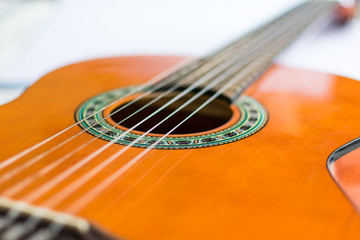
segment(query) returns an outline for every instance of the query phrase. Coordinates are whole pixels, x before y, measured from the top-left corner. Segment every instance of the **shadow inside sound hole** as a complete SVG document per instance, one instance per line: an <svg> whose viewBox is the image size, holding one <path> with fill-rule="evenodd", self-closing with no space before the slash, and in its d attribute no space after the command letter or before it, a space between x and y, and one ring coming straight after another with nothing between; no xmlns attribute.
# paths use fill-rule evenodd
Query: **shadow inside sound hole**
<svg viewBox="0 0 360 240"><path fill-rule="evenodd" d="M220 96L208 104L203 108L174 130L170 134L188 134L204 132L220 127L229 121L233 115L233 111L230 107L230 101L225 96ZM121 107L127 104L127 102L115 108L112 112L112 120L127 128L131 128L155 112L170 101L180 93L181 89L171 93L159 99L142 110L138 112L137 111L161 94L163 92L156 92L135 102L127 107L118 111ZM208 94L204 94L192 102L151 131L151 133L161 134L165 134L172 130L177 125L198 108L214 94L210 91ZM135 128L136 131L146 132L160 122L179 108L195 95L198 90L185 95L151 117ZM134 115L126 119L126 118L132 114Z"/></svg>

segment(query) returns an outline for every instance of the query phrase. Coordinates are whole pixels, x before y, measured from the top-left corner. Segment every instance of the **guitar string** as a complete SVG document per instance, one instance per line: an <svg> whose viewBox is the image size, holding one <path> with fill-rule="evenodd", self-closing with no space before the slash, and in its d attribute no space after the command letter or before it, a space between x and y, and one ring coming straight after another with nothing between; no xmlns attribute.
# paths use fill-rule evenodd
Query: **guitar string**
<svg viewBox="0 0 360 240"><path fill-rule="evenodd" d="M142 195L133 202L126 208L121 211L117 217L120 218L127 214L131 209L135 206L151 191L172 171L186 156L182 156L182 157L176 160L159 178L148 188L146 190ZM121 194L121 196L125 196L126 192L125 194ZM104 207L108 208L108 205L104 206ZM126 191L128 192L132 189L130 189ZM183 154L186 155L188 154ZM118 197L117 199L119 199Z"/></svg>
<svg viewBox="0 0 360 240"><path fill-rule="evenodd" d="M8 179L26 167L31 165L42 157L44 156L42 155L41 155L37 157L33 159L32 159L25 164L18 168L5 174L1 179L3 181ZM135 114L147 107L147 106L161 98L162 96L166 95L173 90L180 86L180 84L176 84L171 88L166 91L150 102L126 118L116 124L113 128L117 126ZM12 195L18 191L22 188L24 188L29 184L31 183L30 178L27 178L12 187L11 191L5 192L5 195ZM43 169L42 169L36 174L31 176L31 178L34 178L40 174L46 172L50 169L59 164L63 160L73 155L71 151L70 153L66 155L51 164ZM86 146L95 140L97 138L93 138L92 140L88 142L81 146L79 147L81 148ZM81 149L75 149L74 153L80 150ZM57 145L56 150L58 147ZM50 151L54 149L49 150Z"/></svg>
<svg viewBox="0 0 360 240"><path fill-rule="evenodd" d="M128 149L133 146L145 136L153 130L186 106L222 81L231 77L234 73L234 71L230 71L228 75L224 76L224 80L218 81L214 81L201 91L190 99L180 107L169 115L146 132L139 137L134 141L123 149L104 161L98 166L78 180L67 187L53 196L51 198L44 202L44 205L49 206L55 206L74 192L77 188L81 186L102 170L120 156ZM119 169L120 173L124 173L128 168L128 164L131 166L137 162L144 155L140 154L124 166L124 167ZM189 118L209 103L207 100L202 106L189 115ZM209 100L211 101L222 93L223 87ZM229 82L231 87L235 82L231 80L224 86L229 87ZM274 43L273 45L283 48L283 44ZM243 69L239 72L243 75L246 71ZM171 131L160 139L163 139L173 131ZM152 148L151 146L143 152L145 153ZM290 34L288 36L292 37L294 35ZM250 67L245 67L246 70ZM258 60L253 61L257 63ZM262 55L264 55L263 52L262 50ZM249 65L252 67L252 64ZM238 78L235 79L238 81ZM119 177L119 175L116 176ZM257 58L258 59L262 58Z"/></svg>
<svg viewBox="0 0 360 240"><path fill-rule="evenodd" d="M5 180L9 178L22 169L20 168L17 169L17 171L8 172L7 174L2 177L4 178L0 178L1 180ZM10 192L10 195L14 194L12 193L18 191L14 189L19 188L17 189L21 188L19 186L25 183L25 184L27 183L23 182L22 181L20 185L20 182L17 187L15 186L14 186L12 191L6 193L7 196ZM30 161L32 160L28 161L26 165L28 166L34 163L34 161ZM60 159L62 159L63 161L64 157L66 158L70 155L67 155ZM124 121L130 117L132 116L129 116L129 117L121 121ZM122 123L120 121L119 123L115 125L118 125ZM161 96L156 99L155 100L159 99ZM96 140L96 138L93 138L93 140ZM26 166L22 166L23 169ZM170 89L171 90L175 89L174 88ZM172 91L168 91L166 93L170 92ZM33 174L32 177L35 177ZM268 31L272 31L271 29ZM78 151L79 149L75 150ZM30 180L26 180L27 181L29 181ZM35 159L36 160L39 158ZM27 185L23 186L24 187ZM154 102L153 100L152 102ZM148 105L150 105L149 103ZM140 108L139 110L141 110ZM25 180L24 178L24 182ZM266 33L265 34L266 36Z"/></svg>
<svg viewBox="0 0 360 240"><path fill-rule="evenodd" d="M122 191L121 191L120 195L117 195L116 198L113 198L111 203L113 203L115 199L119 200L120 199L126 195L129 192L141 181L154 169L161 163L166 159L171 152L167 151L165 151L167 152L160 157L162 158L157 159L155 163L150 166L151 167L146 168L146 170L140 177L136 178L136 180L132 182L132 184L126 188ZM134 170L134 168L132 169L130 169L126 172L118 179L115 181L119 181L122 178L124 177L132 171L130 170ZM110 204L108 204L102 208L101 211L102 212L103 212L110 208ZM182 155L179 159L179 160L184 158L191 152L189 151L185 152L187 153L182 154ZM73 211L72 210L72 205L71 208L66 208L65 210L69 212ZM100 211L99 210L98 215L100 215Z"/></svg>
<svg viewBox="0 0 360 240"><path fill-rule="evenodd" d="M14 217L9 219L15 219L16 217L16 215L11 215ZM9 213L11 216L10 212ZM10 222L11 222L11 221L10 220Z"/></svg>
<svg viewBox="0 0 360 240"><path fill-rule="evenodd" d="M64 145L68 142L87 130L97 124L98 123L94 123L94 124L83 131L64 142L51 149L40 155L26 162L27 163L15 171L12 172L12 175L11 173L7 173L7 175L4 180L5 180L11 176L15 175L18 172L22 169L26 168L27 166L31 166L31 165L47 155L57 149ZM126 104L128 105L121 107L123 108L116 110L119 111L130 104ZM224 49L226 49L231 47L231 45L229 45L229 46ZM109 115L115 114L115 112L114 112L111 114ZM104 118L107 119L105 118L110 117L108 116ZM143 94L142 96L144 96Z"/></svg>
<svg viewBox="0 0 360 240"><path fill-rule="evenodd" d="M9 221L10 219L9 224L11 224L12 220L15 220L16 218L16 214L11 214L11 210L9 213L9 214L6 215L10 215L13 217L11 218L10 216Z"/></svg>
<svg viewBox="0 0 360 240"><path fill-rule="evenodd" d="M163 75L171 78L171 74L176 74L177 72L173 73L169 73L175 69L179 69L179 66L187 67L186 63L191 62L189 61L194 61L193 58L187 58L177 63L165 71L162 72L156 76L150 79L146 84L140 85L131 92L114 102L113 102L98 111L101 111L110 106L116 103L122 99L127 97L139 91L146 89L149 86L160 79L161 80L167 79L163 77ZM0 163L0 170L22 158L24 156L28 154L52 140L70 129L75 126L89 118L97 113L97 111L91 115L80 121L70 126L54 135L50 137L27 149L26 149L12 157L9 158ZM20 216L20 212L9 210L4 216L0 218L0 237L2 231L15 220ZM19 211L27 205L25 204L21 208L20 206ZM18 204L21 205L21 203Z"/></svg>
<svg viewBox="0 0 360 240"><path fill-rule="evenodd" d="M13 163L35 150L54 139L70 129L78 125L89 118L109 107L113 105L117 102L136 93L144 90L152 84L158 81L164 80L163 74L164 75L168 75L170 71L174 70L179 68L179 66L183 66L191 60L192 61L194 60L191 58L187 58L182 61L176 64L172 67L156 76L143 85L140 85L135 89L116 101L109 104L98 111L90 115L78 122L68 127L38 143L3 161L0 164L0 169L2 169L7 166Z"/></svg>
<svg viewBox="0 0 360 240"><path fill-rule="evenodd" d="M7 172L0 177L0 182L4 182L17 174L21 171L28 167L33 165L51 153L68 143L72 140L79 136L98 123L94 123L94 124L86 128L82 131L60 143L54 147L34 157L27 161L23 164L12 170ZM139 112L145 108L158 100L162 97L172 92L181 86L181 82L177 82L177 83L165 92L164 92L146 105L139 109L135 112L128 116L120 122L110 128L113 129L120 124ZM142 98L139 97L134 100L126 104L120 108L110 114L104 118L104 120L117 113L124 109L138 100ZM95 136L92 140L84 144L83 147L87 146L89 144L99 138L99 136ZM68 155L61 157L62 161L73 155L71 151ZM157 88L164 87L165 83L160 86L157 86ZM142 96L149 95L147 94L143 94ZM77 152L77 149L73 151ZM36 177L33 174L32 177ZM19 182L17 185L21 185ZM22 183L26 185L23 181Z"/></svg>
<svg viewBox="0 0 360 240"><path fill-rule="evenodd" d="M0 182L4 182L10 178L14 176L27 167L31 166L39 161L51 153L60 148L71 141L72 140L79 136L87 130L97 124L97 123L94 124L86 128L82 131L76 134L53 147L38 155L32 158L16 168L9 171L8 171L0 177ZM107 116L103 119L106 119L116 113L120 111L129 105L131 105L128 103L119 109L118 109ZM129 103L133 103L135 102L141 98L139 97ZM147 95L145 93L141 96ZM120 100L116 100L117 103ZM158 86L156 87L160 87L162 86Z"/></svg>
<svg viewBox="0 0 360 240"><path fill-rule="evenodd" d="M230 45L226 47L219 51L218 50L219 54L216 53L199 60L204 60L201 62L207 62L199 68L196 69L196 71L201 70L206 65L213 64L213 65L217 63L217 61L209 62L209 59L216 57L215 61L216 60L222 60L226 53L232 50L232 48L237 47L243 43L243 41L239 40L233 44L235 45ZM103 119L105 119L120 111L141 99L146 96L147 96L162 87L171 83L170 81L162 81L151 89L147 91L137 98L128 103L110 114ZM34 163L38 160L59 148L81 134L92 127L98 123L94 123L94 124L90 126L82 131L56 146L49 150L41 154L41 156L37 156L37 159L32 159L31 162L27 162L27 165L30 165ZM19 153L20 157L15 156L10 159L6 160L0 164L0 169L1 169L15 162L13 161L18 159L27 154L20 154ZM106 108L112 105L129 96L128 94L120 99L118 99L114 102L108 105L80 121L77 123L80 123L85 120L100 112ZM245 36L243 40L247 40L259 33L255 31L247 36ZM187 80L192 75L186 75L185 71L185 76ZM41 147L36 145L32 150L36 148ZM176 77L172 80L176 81ZM183 70L182 67L179 71ZM27 151L28 154L31 151ZM47 142L49 141L44 140ZM192 74L191 73L186 74ZM168 79L163 79L166 80ZM51 140L53 139L48 139Z"/></svg>
<svg viewBox="0 0 360 240"><path fill-rule="evenodd" d="M5 175L7 176L1 176L4 178L0 178L0 182L6 180L17 173L18 172L27 167L32 165L54 151L65 145L65 144L69 142L97 124L98 123L94 123L94 124L84 129L84 130L69 138L52 148L35 157L31 159L14 171L13 172L9 172ZM104 120L110 117L120 111L124 109L134 103L146 96L147 96L157 90L169 84L169 81L164 81L157 85L153 88L147 91L140 96L111 113L107 116L104 117ZM166 93L168 93L173 92L170 90L175 90L177 85L179 88L181 84L182 83L178 81L175 86ZM10 164L9 162L3 164L2 168L4 168ZM96 112L90 116L89 117L103 110L103 108ZM115 101L115 103L119 102L121 100L120 99ZM152 101L152 102L147 105L149 105L155 101ZM208 66L206 64L201 67L206 66ZM136 114L138 112L136 112L132 114ZM199 68L197 70L201 69L203 68ZM133 115L127 117L129 118ZM127 97L126 95L124 98ZM105 108L108 107L107 105Z"/></svg>

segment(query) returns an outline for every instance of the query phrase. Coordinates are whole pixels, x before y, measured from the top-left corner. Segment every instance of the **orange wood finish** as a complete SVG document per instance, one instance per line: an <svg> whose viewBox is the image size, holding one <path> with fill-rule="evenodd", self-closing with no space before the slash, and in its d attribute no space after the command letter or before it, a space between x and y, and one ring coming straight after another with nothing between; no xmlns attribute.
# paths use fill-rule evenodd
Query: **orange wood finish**
<svg viewBox="0 0 360 240"><path fill-rule="evenodd" d="M345 239L360 239L360 220L358 214L331 177L326 167L327 158L335 149L360 135L359 82L341 77L280 66L274 66L246 92L265 105L269 112L269 122L259 133L240 141L215 147L189 150L153 150L114 183L83 208L70 210L69 206L144 149L133 148L81 187L64 202L54 205L50 198L124 146L114 145L63 182L39 197L35 193L58 174L66 170L81 159L107 143L98 139L50 172L14 194L5 191L30 176L36 176L41 169L84 142L93 139L91 135L85 133L50 155L46 159L21 170L16 176L0 182L0 195L75 214L88 219L117 236L135 240L148 239ZM68 66L46 75L26 91L19 99L0 107L1 146L0 161L4 160L73 124L75 110L82 102L95 95L114 88L143 83L182 59L178 57L143 57L137 56L94 60ZM0 178L38 154L81 131L80 127L76 127L16 163L0 170Z"/></svg>

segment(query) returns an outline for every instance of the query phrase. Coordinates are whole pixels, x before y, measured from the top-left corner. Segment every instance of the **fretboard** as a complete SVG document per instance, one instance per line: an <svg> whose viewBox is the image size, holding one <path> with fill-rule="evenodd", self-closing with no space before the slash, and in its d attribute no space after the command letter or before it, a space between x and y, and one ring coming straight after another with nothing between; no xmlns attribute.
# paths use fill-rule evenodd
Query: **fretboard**
<svg viewBox="0 0 360 240"><path fill-rule="evenodd" d="M298 6L279 17L248 34L241 38L236 40L212 54L194 61L172 75L167 80L177 78L185 85L194 85L201 88L211 85L212 90L219 91L234 101L240 94L270 66L274 58L306 29L315 22L322 21L333 16L336 7L338 3L331 1L308 1Z"/></svg>

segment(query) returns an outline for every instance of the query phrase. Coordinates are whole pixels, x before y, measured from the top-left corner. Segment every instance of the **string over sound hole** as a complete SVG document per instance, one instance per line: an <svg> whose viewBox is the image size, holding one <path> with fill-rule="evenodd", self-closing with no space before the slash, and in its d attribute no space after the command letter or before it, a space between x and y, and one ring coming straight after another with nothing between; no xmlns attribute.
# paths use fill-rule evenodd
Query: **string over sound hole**
<svg viewBox="0 0 360 240"><path fill-rule="evenodd" d="M121 88L100 94L88 100L79 107L75 115L76 119L80 126L89 133L106 141L113 141L117 144L126 145L132 144L133 147L148 148L150 146L157 149L189 149L215 146L240 140L249 136L257 132L266 124L268 117L266 110L260 103L248 96L242 96L237 101L233 102L230 109L230 103L227 98L221 96L205 109L197 115L188 119L195 119L188 123L178 135L170 135L162 139L161 131L166 132L171 127L183 120L181 117L188 117L188 113L208 99L212 92L195 102L181 112L182 116L169 118L167 129L160 125L156 132L161 135L147 134L142 134L147 128L135 128L142 132L132 131L127 131L122 127L118 127L114 122L119 122L123 119L130 120L134 112L152 99L155 99L153 95L143 103L127 113L123 112L119 114L119 118L112 119L105 117L121 109L124 104L111 109L107 112L103 110L133 90L133 86L128 88ZM174 102L173 109L177 110L180 105L196 93L191 93L184 98L181 102ZM134 127L133 122L140 123L133 119L132 122L125 123L128 129ZM164 107L163 103L158 103L158 105L152 109L156 111L160 108ZM159 118L151 121L153 121L150 125L155 122L158 124ZM144 116L138 116L142 121ZM154 94L157 95L162 93L160 91ZM151 109L146 115L148 117L149 112L153 113ZM199 132L198 134L185 134ZM167 96L172 99L173 96ZM177 121L171 121L172 118ZM221 118L216 120L212 118ZM152 145L157 142L155 146Z"/></svg>
<svg viewBox="0 0 360 240"><path fill-rule="evenodd" d="M124 107L127 103L122 104L113 110L111 116L112 120L124 127L142 132L146 132L171 115L171 116L157 127L150 131L152 133L161 134L165 134L172 130L171 134L187 134L198 133L213 130L227 123L231 118L233 113L230 107L230 102L223 96L216 98L192 116L186 121L174 130L173 128L195 111L211 97L211 93L202 95L184 107L182 108L183 105L197 93L195 92L190 92L163 109L161 109L162 107L177 96L181 92L174 92L163 97L155 101L154 99L162 93L158 92L148 97L139 100L126 107ZM173 115L172 114L180 108L180 110Z"/></svg>

